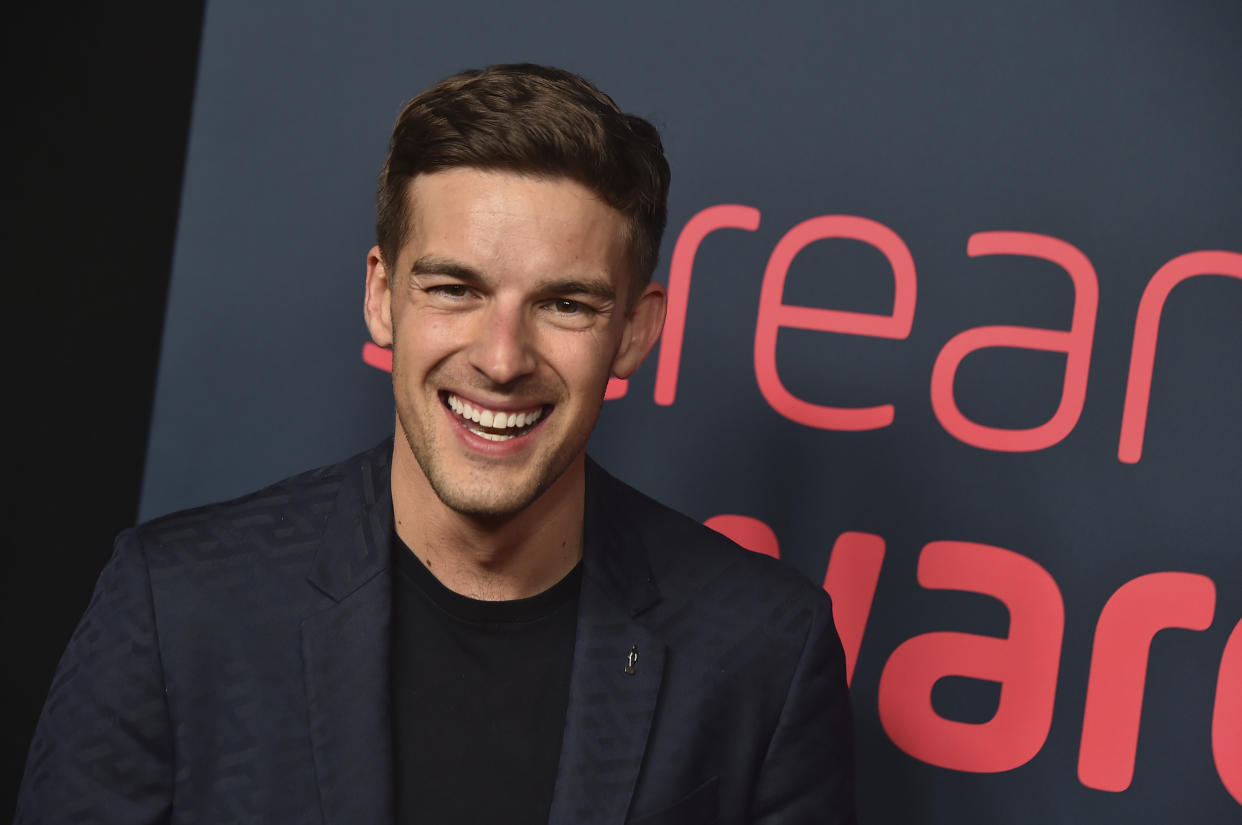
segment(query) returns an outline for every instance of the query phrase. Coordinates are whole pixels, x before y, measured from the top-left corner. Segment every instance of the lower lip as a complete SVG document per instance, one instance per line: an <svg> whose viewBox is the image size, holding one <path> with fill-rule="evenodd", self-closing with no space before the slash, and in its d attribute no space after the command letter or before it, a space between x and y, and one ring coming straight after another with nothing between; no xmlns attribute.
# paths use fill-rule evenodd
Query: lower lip
<svg viewBox="0 0 1242 825"><path fill-rule="evenodd" d="M502 457L515 455L523 451L529 444L533 436L543 425L551 411L546 412L524 435L514 437L504 441L494 441L478 436L461 423L461 418L441 401L440 406L457 436L471 451L493 457Z"/></svg>

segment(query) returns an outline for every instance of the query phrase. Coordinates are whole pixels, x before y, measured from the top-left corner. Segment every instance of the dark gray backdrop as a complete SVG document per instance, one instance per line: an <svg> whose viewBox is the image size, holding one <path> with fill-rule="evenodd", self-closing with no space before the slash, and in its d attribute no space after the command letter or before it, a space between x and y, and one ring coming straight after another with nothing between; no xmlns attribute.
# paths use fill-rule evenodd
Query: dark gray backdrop
<svg viewBox="0 0 1242 825"><path fill-rule="evenodd" d="M1242 283L1221 277L1197 278L1175 290L1163 315L1143 458L1131 466L1116 457L1134 319L1144 287L1161 264L1187 251L1242 248L1242 6L1234 2L798 3L767 6L641 2L588 8L574 3L341 4L210 0L207 9L141 510L142 518L239 493L368 447L393 429L389 377L361 361L363 258L372 241L373 189L392 120L403 101L447 73L497 62L538 61L576 70L661 128L675 176L660 280L681 227L704 207L735 202L761 210L760 229L712 234L696 258L676 403L653 403L654 356L631 382L627 397L607 404L591 449L618 476L702 520L724 512L753 516L773 527L788 562L820 582L834 538L848 529L882 535L888 549L852 687L859 735L860 804L864 823L1232 822L1240 812L1213 767L1210 726L1220 652L1242 613L1238 463L1242 450ZM943 770L907 755L887 738L877 716L877 682L891 652L909 637L942 629L1005 636L1006 611L987 597L921 589L914 573L922 546L945 539L1004 546L1044 566L1062 589L1067 613L1052 731L1036 758L1000 775ZM1042 233L1075 245L1093 262L1101 291L1086 401L1077 426L1060 444L1032 453L995 452L963 444L936 421L928 395L932 366L943 344L963 329L1000 323L1067 329L1074 298L1068 276L1051 264L1014 258L969 259L967 238L992 229ZM757 390L752 354L760 283L773 246L796 223L826 213L863 216L891 227L912 251L919 282L912 334L900 341L785 330L776 351L784 384L805 400L843 406L896 405L893 426L856 434L803 427L777 414ZM1075 773L1093 631L1103 604L1120 585L1142 574L1175 569L1212 578L1218 602L1208 631L1163 631L1153 645L1133 784L1121 794L1085 788ZM963 413L992 427L1035 427L1057 408L1064 357L996 348L967 357L954 385ZM893 303L893 276L874 248L833 240L808 247L791 267L785 302L887 314ZM983 723L997 706L996 683L957 679L936 694L938 712Z"/></svg>

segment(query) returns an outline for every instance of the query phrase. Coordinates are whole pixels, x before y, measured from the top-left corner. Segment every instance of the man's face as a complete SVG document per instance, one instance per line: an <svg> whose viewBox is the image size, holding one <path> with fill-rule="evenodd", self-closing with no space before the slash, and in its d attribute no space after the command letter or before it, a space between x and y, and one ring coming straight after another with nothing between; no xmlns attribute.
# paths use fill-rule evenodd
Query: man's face
<svg viewBox="0 0 1242 825"><path fill-rule="evenodd" d="M407 242L391 267L372 249L368 275L367 320L377 344L391 344L398 438L404 437L433 492L451 509L470 516L501 517L523 510L581 457L600 409L609 373L630 374L653 344L663 318L664 295L658 286L647 289L628 315L625 297L632 277L625 218L577 182L462 168L417 176L410 185L412 220Z"/></svg>

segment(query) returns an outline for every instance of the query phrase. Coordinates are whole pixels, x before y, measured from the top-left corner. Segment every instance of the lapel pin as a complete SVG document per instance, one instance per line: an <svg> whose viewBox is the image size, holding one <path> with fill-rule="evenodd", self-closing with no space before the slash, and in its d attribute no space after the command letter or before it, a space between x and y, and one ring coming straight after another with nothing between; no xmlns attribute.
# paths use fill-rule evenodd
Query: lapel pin
<svg viewBox="0 0 1242 825"><path fill-rule="evenodd" d="M628 654L627 663L624 669L624 674L632 676L636 674L636 667L635 667L638 655L636 644L631 649Z"/></svg>

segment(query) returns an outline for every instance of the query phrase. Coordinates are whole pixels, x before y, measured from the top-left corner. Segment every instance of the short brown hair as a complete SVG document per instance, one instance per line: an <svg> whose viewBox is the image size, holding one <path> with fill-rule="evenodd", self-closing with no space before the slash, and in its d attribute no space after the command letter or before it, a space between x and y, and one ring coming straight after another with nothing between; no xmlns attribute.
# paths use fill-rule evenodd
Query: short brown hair
<svg viewBox="0 0 1242 825"><path fill-rule="evenodd" d="M417 175L461 166L573 179L586 187L627 218L636 277L631 297L649 282L656 265L666 218L670 172L656 128L643 118L622 112L612 99L582 77L565 70L531 64L511 64L463 72L438 82L405 105L394 126L388 155L381 173L377 198L377 241L386 264L394 266L410 224L408 184Z"/></svg>

